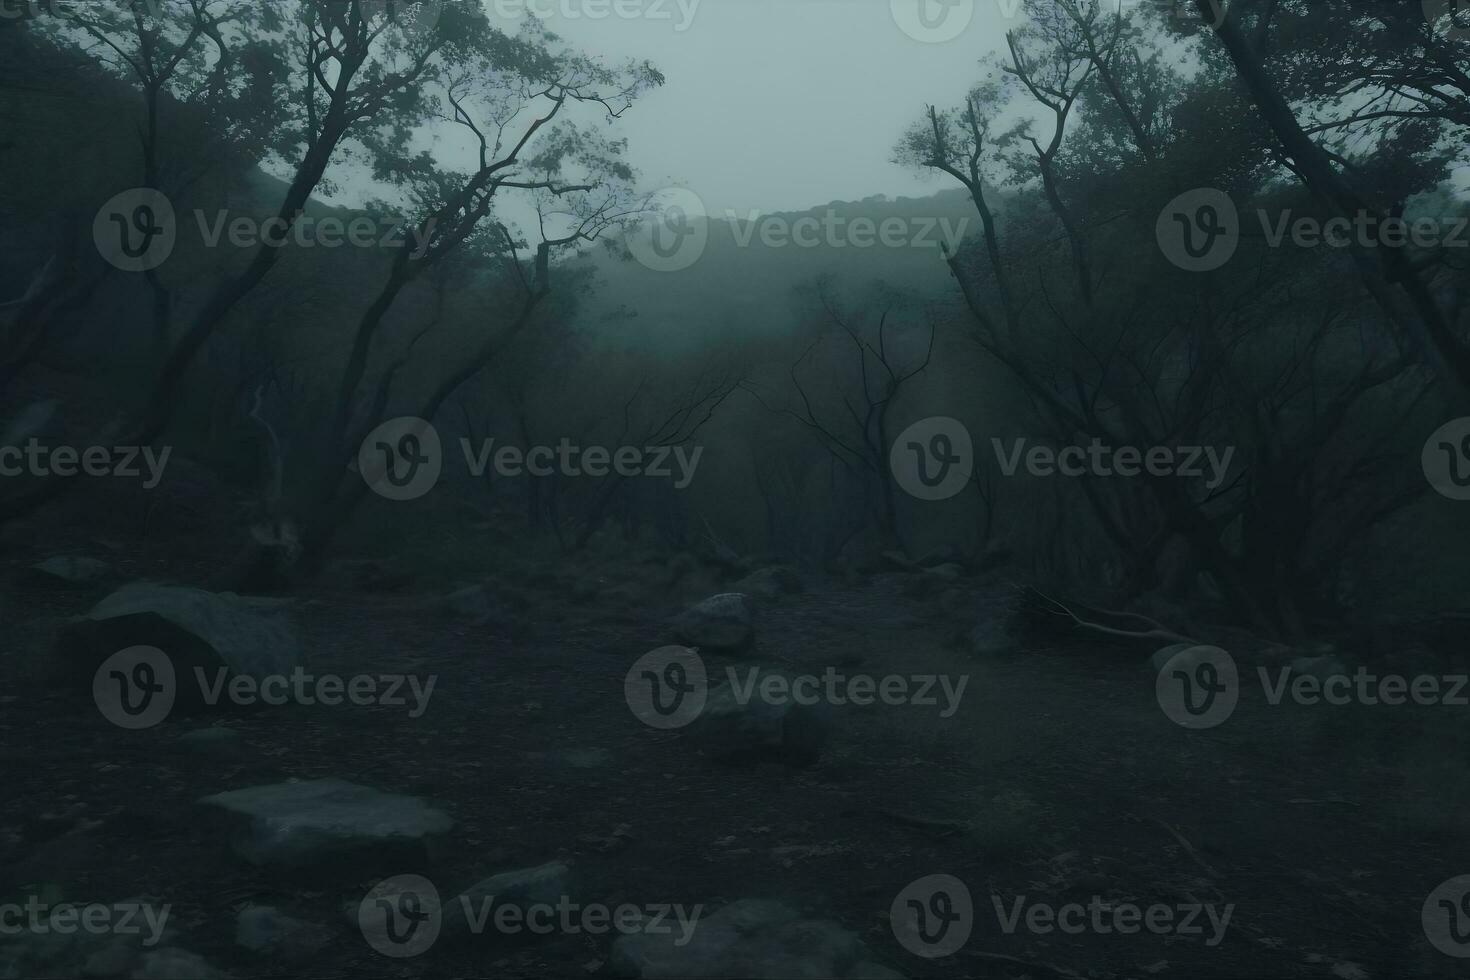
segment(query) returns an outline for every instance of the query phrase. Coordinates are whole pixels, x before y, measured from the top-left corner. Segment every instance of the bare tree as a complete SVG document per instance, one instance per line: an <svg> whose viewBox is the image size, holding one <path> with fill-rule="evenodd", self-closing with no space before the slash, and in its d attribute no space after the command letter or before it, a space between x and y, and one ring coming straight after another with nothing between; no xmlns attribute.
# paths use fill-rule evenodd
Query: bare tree
<svg viewBox="0 0 1470 980"><path fill-rule="evenodd" d="M874 329L841 310L833 296L834 284L826 278L815 283L814 295L826 323L787 369L792 397L780 404L753 382L744 386L766 409L799 422L841 466L860 480L865 492L876 496L876 516L885 538L897 544L900 538L895 492L888 466L890 412L909 383L927 370L933 355L936 327L928 321L921 345L902 344L890 324L892 310L883 311ZM820 350L832 360L847 362L831 392L818 392L802 373Z"/></svg>

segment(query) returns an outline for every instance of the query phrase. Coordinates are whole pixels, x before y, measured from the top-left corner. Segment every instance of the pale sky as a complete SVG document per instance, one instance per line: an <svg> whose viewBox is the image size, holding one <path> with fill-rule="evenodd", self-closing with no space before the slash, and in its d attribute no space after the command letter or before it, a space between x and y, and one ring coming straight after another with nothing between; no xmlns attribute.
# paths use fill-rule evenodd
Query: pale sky
<svg viewBox="0 0 1470 980"><path fill-rule="evenodd" d="M667 85L641 100L619 125L631 141L631 158L650 188L673 185L694 189L713 214L729 209L794 210L876 194L926 196L951 185L891 164L892 148L907 125L918 118L926 101L955 105L982 73L978 60L999 46L1020 0L484 0L491 11L515 12L530 4L554 30L583 51L612 58L648 58L667 75ZM912 38L896 20L916 25L921 2L941 34L965 27L953 40L926 43ZM646 15L622 18L612 12L620 8Z"/></svg>

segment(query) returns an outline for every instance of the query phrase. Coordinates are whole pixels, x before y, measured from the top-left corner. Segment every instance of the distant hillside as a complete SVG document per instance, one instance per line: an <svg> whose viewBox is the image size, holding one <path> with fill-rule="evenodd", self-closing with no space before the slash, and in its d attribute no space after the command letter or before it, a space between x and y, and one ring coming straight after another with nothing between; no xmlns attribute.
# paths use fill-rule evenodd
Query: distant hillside
<svg viewBox="0 0 1470 980"><path fill-rule="evenodd" d="M821 276L833 276L844 294L855 296L878 285L931 297L948 296L950 276L939 243L979 232L979 223L972 204L963 190L946 190L926 198L874 196L857 202L836 201L798 212L716 214L707 218L708 242L695 263L678 271L654 271L634 258L620 259L599 249L580 261L596 268L600 287L584 308L583 316L598 319L622 307L636 314L638 334L674 348L698 344L701 331L715 329L767 336L788 331L798 315L793 291Z"/></svg>

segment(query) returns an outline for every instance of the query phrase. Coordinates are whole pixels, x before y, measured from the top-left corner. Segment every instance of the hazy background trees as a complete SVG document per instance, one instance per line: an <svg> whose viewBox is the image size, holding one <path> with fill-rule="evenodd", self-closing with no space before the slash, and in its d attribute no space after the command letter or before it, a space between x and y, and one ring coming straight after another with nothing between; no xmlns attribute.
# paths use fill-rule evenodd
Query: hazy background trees
<svg viewBox="0 0 1470 980"><path fill-rule="evenodd" d="M936 178L932 198L833 202L809 213L966 222L955 247L803 248L741 243L742 218L713 218L709 248L693 269L666 275L629 260L621 238L648 209L652 188L630 169L616 122L665 79L648 63L605 64L534 25L512 36L459 0L431 24L395 17L391 5L299 0L266 6L228 0L165 0L157 25L120 1L70 23L6 22L0 30L0 73L35 101L7 107L0 159L7 170L1 277L6 412L56 402L44 425L69 437L170 443L220 495L217 550L239 551L254 586L283 588L336 555L390 553L412 534L450 546L467 524L498 529L484 548L532 546L567 555L598 546L754 553L847 570L872 566L883 551L1009 554L1007 574L1106 605L1161 607L1177 618L1228 617L1269 635L1302 635L1323 619L1453 601L1464 561L1431 545L1464 524L1419 472L1424 438L1465 406L1464 259L1453 249L1275 247L1254 216L1458 215L1470 43L1416 16L1417 4L1238 2L1223 25L1136 7L1057 0L1037 5L965 91L917 92L914 126L873 146ZM430 417L453 454L459 441L701 446L700 476L687 490L645 480L449 476L435 499L404 505L375 500L350 469L362 437L385 418ZM136 277L97 260L89 226L98 206L118 190L143 186L166 193L179 211L274 216L281 239L303 218L368 216L410 231L392 248L208 247L189 216L168 264ZM1234 451L1228 480L1044 478L999 473L994 446L1018 439L1050 445L1211 446ZM975 479L957 498L929 504L903 494L888 469L890 441L916 419L958 417L975 437ZM1157 246L1156 221L1169 200L1202 186L1226 191L1241 210L1244 237L1228 265L1202 274L1175 267ZM6 486L2 514L19 519L71 489L37 479ZM345 188L372 188L353 210L325 203ZM1424 571L1406 588L1390 570L1410 561Z"/></svg>

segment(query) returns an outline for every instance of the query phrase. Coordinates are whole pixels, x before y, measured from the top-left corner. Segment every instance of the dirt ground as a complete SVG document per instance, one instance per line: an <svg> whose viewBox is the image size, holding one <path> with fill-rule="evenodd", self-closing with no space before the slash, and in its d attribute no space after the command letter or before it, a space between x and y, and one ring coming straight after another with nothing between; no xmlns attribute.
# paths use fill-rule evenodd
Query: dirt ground
<svg viewBox="0 0 1470 980"><path fill-rule="evenodd" d="M623 679L636 657L667 641L664 604L642 611L570 600L552 577L516 623L480 625L425 613L422 597L311 590L294 599L313 670L345 674L385 671L438 675L429 711L413 720L404 708L295 706L232 712L224 718L172 718L151 729L125 732L107 723L90 700L50 689L41 668L54 629L97 597L17 588L9 594L0 715L5 791L0 802L0 896L43 893L103 903L141 895L170 903L186 947L236 977L593 976L605 970L613 936L561 935L507 945L442 945L407 961L382 958L343 914L376 880L288 880L239 861L194 805L204 795L292 778L340 777L385 791L424 796L456 820L430 875L447 895L499 871L560 859L572 864L583 901L720 905L742 898L778 898L860 934L875 960L906 976L1275 977L1457 977L1465 967L1425 942L1420 906L1438 882L1470 871L1463 742L1443 741L1429 707L1388 727L1246 697L1229 723L1207 731L1185 731L1162 714L1145 663L1081 641L985 660L954 641L955 623L929 599L906 598L898 572L846 585L813 577L804 593L761 603L754 662L801 670L968 676L959 710L946 719L934 705L839 708L828 750L813 766L715 763L675 732L659 732L637 721L623 698ZM1005 932L998 918L1022 895L1027 902L1233 905L1222 942L1200 935ZM975 925L967 945L945 959L918 959L894 940L889 905L910 882L933 873L959 877L974 896ZM289 967L234 946L235 912L252 902L322 925L328 945ZM180 734L218 721L240 732L245 751L234 758L202 758L179 742ZM1004 585L970 579L959 585L976 617L1002 602Z"/></svg>

